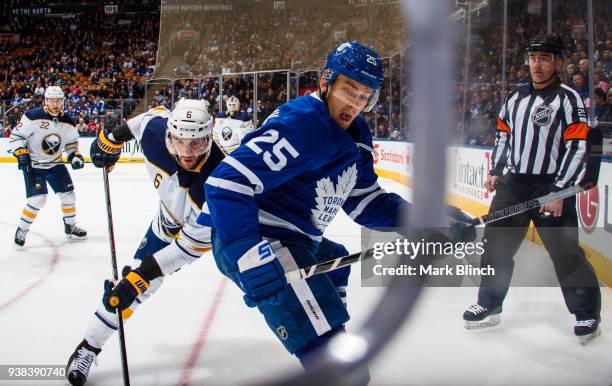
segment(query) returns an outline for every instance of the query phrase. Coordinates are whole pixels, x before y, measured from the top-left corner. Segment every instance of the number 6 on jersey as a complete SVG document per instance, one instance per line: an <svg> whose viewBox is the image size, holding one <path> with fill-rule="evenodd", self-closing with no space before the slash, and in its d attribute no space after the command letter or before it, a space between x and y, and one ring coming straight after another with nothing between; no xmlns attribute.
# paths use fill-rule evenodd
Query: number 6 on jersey
<svg viewBox="0 0 612 386"><path fill-rule="evenodd" d="M299 156L299 152L284 138L279 139L279 132L273 129L269 129L259 137L253 139L246 143L247 146L257 154L261 154L263 152L263 160L270 169L274 171L279 171L285 167L287 163L287 158L283 151L284 148L293 158L297 158ZM264 151L257 145L257 142L274 144L272 148L272 155L269 151ZM272 157L273 154L276 159L276 162Z"/></svg>

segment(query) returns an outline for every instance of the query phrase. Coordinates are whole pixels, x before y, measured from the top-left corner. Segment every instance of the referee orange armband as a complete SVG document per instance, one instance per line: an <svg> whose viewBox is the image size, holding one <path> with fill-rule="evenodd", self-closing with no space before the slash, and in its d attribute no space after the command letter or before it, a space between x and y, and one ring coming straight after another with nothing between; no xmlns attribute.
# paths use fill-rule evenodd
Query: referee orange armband
<svg viewBox="0 0 612 386"><path fill-rule="evenodd" d="M575 123L568 126L565 131L564 136L564 140L567 141L574 139L580 139L585 140L587 139L587 135L590 129L586 123Z"/></svg>
<svg viewBox="0 0 612 386"><path fill-rule="evenodd" d="M507 135L511 136L512 134L511 130L506 124L503 120L498 117L497 120L497 130L499 131L503 131L507 133Z"/></svg>

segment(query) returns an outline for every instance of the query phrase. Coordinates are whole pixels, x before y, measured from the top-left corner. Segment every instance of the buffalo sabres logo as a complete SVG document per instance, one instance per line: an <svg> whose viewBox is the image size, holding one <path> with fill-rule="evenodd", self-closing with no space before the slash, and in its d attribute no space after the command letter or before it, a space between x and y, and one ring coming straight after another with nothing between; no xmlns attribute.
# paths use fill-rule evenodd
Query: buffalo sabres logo
<svg viewBox="0 0 612 386"><path fill-rule="evenodd" d="M168 236L172 237L176 236L179 232L182 226L171 219L167 217L162 213L160 213L160 224L162 229Z"/></svg>
<svg viewBox="0 0 612 386"><path fill-rule="evenodd" d="M147 244L147 237L144 237L139 246L138 249L139 250L143 249Z"/></svg>
<svg viewBox="0 0 612 386"><path fill-rule="evenodd" d="M60 149L61 142L61 138L56 134L49 134L43 138L41 145L43 152L48 155L54 155L58 153Z"/></svg>
<svg viewBox="0 0 612 386"><path fill-rule="evenodd" d="M551 122L552 112L552 108L549 106L543 104L536 107L535 111L532 113L531 118L535 126L548 126Z"/></svg>
<svg viewBox="0 0 612 386"><path fill-rule="evenodd" d="M233 133L231 128L226 126L227 127L223 127L222 132L221 132L223 140L227 141L231 139Z"/></svg>

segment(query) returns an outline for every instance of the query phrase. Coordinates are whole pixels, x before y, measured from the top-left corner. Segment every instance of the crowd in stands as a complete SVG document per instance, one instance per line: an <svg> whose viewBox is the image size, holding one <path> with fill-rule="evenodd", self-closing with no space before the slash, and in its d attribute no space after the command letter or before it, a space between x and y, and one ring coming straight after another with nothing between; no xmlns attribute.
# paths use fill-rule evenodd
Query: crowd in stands
<svg viewBox="0 0 612 386"><path fill-rule="evenodd" d="M470 85L466 91L468 96L465 111L463 107L462 62L458 67L456 78L459 85L455 100L456 104L455 118L457 139L465 144L492 146L495 140L496 120L503 98L502 89L507 93L521 83L530 83L529 68L526 64L525 42L532 36L546 32L546 2L540 2L541 9L530 9L530 1L519 0L511 2L508 11L506 83L502 84L501 69L503 27L501 7L491 7L488 14L473 18L473 40L480 44L473 44L470 59ZM595 108L595 119L604 135L612 137L612 9L607 1L593 0L594 28L594 57L589 59L588 52L587 15L586 2L563 0L557 0L553 2L553 32L561 37L566 47L564 68L560 75L563 82L576 90L585 102L587 109L591 104L589 93L589 60L593 60L594 70L593 76ZM467 126L463 127L464 115Z"/></svg>
<svg viewBox="0 0 612 386"><path fill-rule="evenodd" d="M133 106L123 101L139 99L144 96L145 78L154 73L159 26L159 15L118 14L110 15L94 11L59 17L34 17L30 15L13 15L5 3L0 32L19 36L18 42L9 39L0 44L0 102L8 112L2 120L2 125L13 127L25 109L40 106L44 89L51 85L61 85L66 95L65 112L79 122L84 134L90 134L101 125L108 110ZM26 5L12 0L13 7ZM46 2L40 2L27 7L42 6Z"/></svg>
<svg viewBox="0 0 612 386"><path fill-rule="evenodd" d="M314 91L319 76L316 70L322 67L327 52L340 41L356 39L374 47L385 57L385 82L378 102L373 111L363 114L374 135L379 138L412 139L407 117L412 94L407 84L399 81L406 78L407 64L400 65L399 60L406 59L409 53L397 55L407 44L401 37L405 32L398 4L371 4L363 7L348 6L346 1L334 0L306 2L286 0L284 9L272 9L272 4L253 1L233 2L231 9L200 13L170 13L148 17L127 14L107 15L92 12L70 17L40 19L9 15L0 30L21 34L20 43L0 42L0 103L10 110L4 122L13 125L26 107L39 103L44 87L54 84L62 85L66 93L66 113L74 117L84 135L90 135L119 110L130 110L133 106L123 101L147 97L146 107L161 105L171 108L173 102L182 97L206 99L215 113L225 108L225 100L234 95L240 99L242 110L260 122L285 100ZM463 85L465 48L457 44L454 103L455 141L472 145L492 146L495 139L496 118L505 94L520 83L529 82L524 46L527 38L546 31L546 4L537 9L527 0L509 2L506 68L502 70L502 8L490 6L480 13L472 15L471 53L468 64L469 83ZM606 135L612 134L612 80L612 30L610 8L604 0L594 0L595 29L593 58L587 55L586 4L567 0L554 0L553 31L561 36L566 46L565 65L560 77L582 96L588 106L595 104L595 118ZM151 83L145 96L144 82L155 70L156 54L160 57L156 64L171 64L155 77L179 78ZM235 75L236 72L291 69L288 89L286 72ZM589 59L593 60L594 102L589 99ZM219 74L224 74L222 88L219 84ZM157 53L157 33L161 36Z"/></svg>
<svg viewBox="0 0 612 386"><path fill-rule="evenodd" d="M216 12L212 18L210 14L163 14L161 22L162 35L171 37L161 42L160 56L163 60L169 56L180 55L180 64L175 67L172 75L188 77L208 76L224 73L287 69L297 70L321 68L328 52L340 42L351 39L358 39L363 43L375 47L384 57L399 49L402 35L404 31L399 4L389 4L361 7L350 6L345 0L318 0L312 1L286 0L284 9L272 9L258 2L246 2L235 4L231 10ZM190 29L199 31L196 36L183 34Z"/></svg>

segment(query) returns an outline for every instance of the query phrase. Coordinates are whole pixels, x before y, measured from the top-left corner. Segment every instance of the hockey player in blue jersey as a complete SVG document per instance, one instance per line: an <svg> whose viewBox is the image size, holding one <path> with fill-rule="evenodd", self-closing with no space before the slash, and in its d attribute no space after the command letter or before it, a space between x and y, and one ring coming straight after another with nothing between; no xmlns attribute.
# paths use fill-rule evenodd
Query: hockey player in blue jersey
<svg viewBox="0 0 612 386"><path fill-rule="evenodd" d="M335 334L343 332L349 315L342 302L338 287L346 284L348 271L335 271L331 274L323 274L288 285L283 273L322 262L316 253L324 231L339 210L344 210L355 222L367 227L399 227L410 205L398 195L386 192L379 186L373 167L372 137L365 121L359 114L375 106L383 80L381 60L378 53L352 40L340 45L329 55L316 92L283 104L267 118L259 129L245 137L241 146L223 161L207 181L205 187L207 202L197 222L213 227L213 253L219 269L240 287L249 306L257 306L269 326L290 353L295 354L306 369L310 364L309 354L324 344ZM367 384L369 376L364 374L361 381Z"/></svg>

